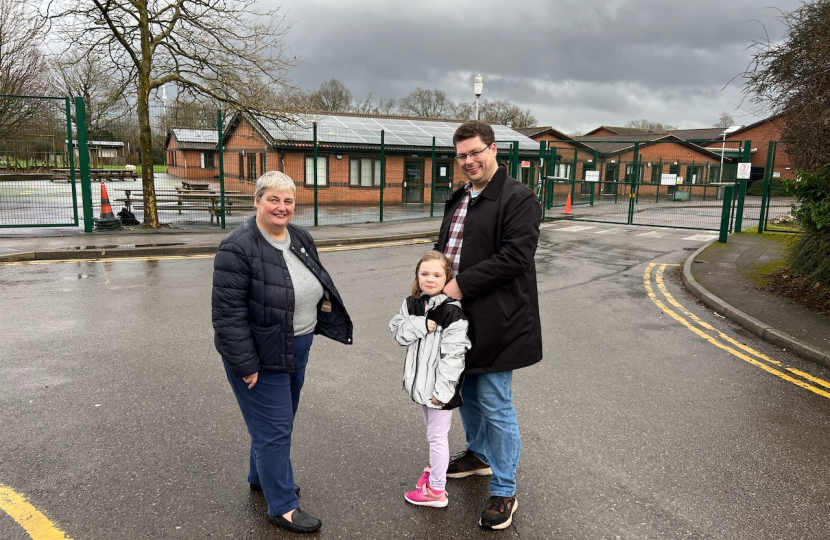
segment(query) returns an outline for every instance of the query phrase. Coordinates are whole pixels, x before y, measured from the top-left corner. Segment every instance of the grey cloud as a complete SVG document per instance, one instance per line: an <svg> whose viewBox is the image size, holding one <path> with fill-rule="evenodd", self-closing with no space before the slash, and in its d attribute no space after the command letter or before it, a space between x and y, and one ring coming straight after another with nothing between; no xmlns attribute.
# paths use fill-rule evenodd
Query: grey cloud
<svg viewBox="0 0 830 540"><path fill-rule="evenodd" d="M332 76L342 80L357 98L372 92L375 97L399 99L418 87L444 90L453 100L472 101L472 78L477 72L485 76L484 99L506 99L531 110L540 122L568 130L583 124L585 118L602 117L601 123L613 123L607 115L627 120L644 117L668 123L683 123L683 127L707 126L716 121L719 112L740 101L740 81L724 86L749 65L751 40L764 39L764 28L752 19L763 21L774 40L783 33L775 12L756 0L698 0L694 2L655 0L591 0L525 1L466 0L395 3L360 0L345 2L319 0L288 0L282 4L295 24L286 39L293 53L305 56L305 62L291 73L295 82L311 89ZM778 4L785 12L799 7L800 0L778 0ZM578 102L561 110L556 102L566 97ZM575 95L564 90L565 81L580 89ZM673 118L653 116L659 112Z"/></svg>

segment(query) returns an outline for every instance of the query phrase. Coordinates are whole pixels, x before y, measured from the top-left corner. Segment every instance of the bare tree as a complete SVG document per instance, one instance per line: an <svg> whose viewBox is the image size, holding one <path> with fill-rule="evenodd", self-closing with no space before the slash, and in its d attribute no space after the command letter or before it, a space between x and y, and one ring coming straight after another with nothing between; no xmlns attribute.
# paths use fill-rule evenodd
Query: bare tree
<svg viewBox="0 0 830 540"><path fill-rule="evenodd" d="M48 70L44 56L38 46L42 41L35 10L28 2L17 0L0 0L0 94L15 95L44 95L46 87L45 83ZM36 117L41 108L41 104L33 100L13 99L0 99L0 139L4 139L17 132Z"/></svg>
<svg viewBox="0 0 830 540"><path fill-rule="evenodd" d="M480 119L513 128L521 128L532 127L536 125L537 121L528 108L524 110L514 104L504 100L492 101L492 102L485 100L480 110Z"/></svg>
<svg viewBox="0 0 830 540"><path fill-rule="evenodd" d="M460 102L455 105L454 110L452 114L453 118L457 119L462 120L474 119L475 115L475 104L468 102Z"/></svg>
<svg viewBox="0 0 830 540"><path fill-rule="evenodd" d="M282 39L290 26L277 10L260 11L256 0L162 0L151 2L140 0L52 0L45 8L45 16L70 49L77 49L82 55L98 52L107 56L112 67L110 76L129 86L134 94L130 97L137 109L145 209L145 226L159 227L153 173L153 137L150 119L150 100L152 94L166 84L173 84L179 94L185 91L204 96L237 110L256 110L264 115L282 116L280 111L268 109L269 103L262 103L263 88L269 85L278 88L286 85L286 71L297 64L297 58L288 55Z"/></svg>
<svg viewBox="0 0 830 540"><path fill-rule="evenodd" d="M91 138L102 138L98 134L108 130L109 124L115 119L126 115L130 105L125 98L125 81L116 81L108 75L112 67L107 66L108 59L94 51L89 54L81 54L71 50L67 55L58 58L53 64L55 76L50 84L57 94L85 98L87 122Z"/></svg>
<svg viewBox="0 0 830 540"><path fill-rule="evenodd" d="M633 120L624 126L649 131L669 131L677 129L677 125L665 124L644 119Z"/></svg>
<svg viewBox="0 0 830 540"><path fill-rule="evenodd" d="M721 112L718 122L716 123L714 127L723 128L727 128L734 125L734 120L732 116L727 112Z"/></svg>
<svg viewBox="0 0 830 540"><path fill-rule="evenodd" d="M787 154L796 168L800 170L799 181L792 184L798 202L793 209L793 214L798 221L802 232L789 248L789 265L815 288L830 282L830 158L827 150L830 145L830 79L827 74L830 63L830 0L815 0L802 3L801 7L778 17L788 29L781 40L752 43L753 59L744 74L744 94L762 110L782 116L784 120L782 135Z"/></svg>
<svg viewBox="0 0 830 540"><path fill-rule="evenodd" d="M830 0L814 0L791 12L779 17L788 29L782 41L752 43L753 59L744 74L744 93L762 114L783 114L787 120L781 136L787 147L787 152L796 167L812 170L829 162L827 149L830 144L830 79L827 74L830 63Z"/></svg>
<svg viewBox="0 0 830 540"><path fill-rule="evenodd" d="M318 89L310 94L309 99L309 103L312 109L323 111L338 112L348 112L352 104L352 94L344 84L336 78L332 78L322 83Z"/></svg>
<svg viewBox="0 0 830 540"><path fill-rule="evenodd" d="M447 118L452 117L456 105L447 97L446 93L440 90L433 90L417 88L412 93L400 100L399 104L399 108L402 113L414 116L438 118Z"/></svg>
<svg viewBox="0 0 830 540"><path fill-rule="evenodd" d="M384 114L388 115L393 113L395 109L395 100L391 99L381 99L376 105L374 102L373 95L370 91L364 101L360 101L356 100L353 105L351 111L361 114Z"/></svg>

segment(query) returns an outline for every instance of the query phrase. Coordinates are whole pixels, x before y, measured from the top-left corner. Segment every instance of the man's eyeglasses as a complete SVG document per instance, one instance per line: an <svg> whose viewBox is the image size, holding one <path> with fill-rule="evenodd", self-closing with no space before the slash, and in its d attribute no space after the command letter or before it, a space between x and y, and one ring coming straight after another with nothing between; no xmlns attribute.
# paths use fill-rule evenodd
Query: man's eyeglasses
<svg viewBox="0 0 830 540"><path fill-rule="evenodd" d="M455 156L455 160L460 163L465 163L468 157L474 158L478 156L482 153L489 149L491 145L488 145L483 148L479 150L471 152L467 154L460 154Z"/></svg>

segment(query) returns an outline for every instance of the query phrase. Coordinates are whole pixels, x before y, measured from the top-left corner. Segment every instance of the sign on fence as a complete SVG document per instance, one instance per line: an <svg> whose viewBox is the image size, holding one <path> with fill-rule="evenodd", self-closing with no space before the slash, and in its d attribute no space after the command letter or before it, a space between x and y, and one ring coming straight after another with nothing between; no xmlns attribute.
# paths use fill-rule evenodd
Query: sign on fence
<svg viewBox="0 0 830 540"><path fill-rule="evenodd" d="M751 169L751 163L746 162L742 162L738 164L737 175L737 179L750 179Z"/></svg>
<svg viewBox="0 0 830 540"><path fill-rule="evenodd" d="M677 180L677 174L672 174L662 173L661 176L661 185L677 185L678 181Z"/></svg>
<svg viewBox="0 0 830 540"><path fill-rule="evenodd" d="M599 180L599 171L586 171L585 174L585 180L587 181L594 182L598 182Z"/></svg>

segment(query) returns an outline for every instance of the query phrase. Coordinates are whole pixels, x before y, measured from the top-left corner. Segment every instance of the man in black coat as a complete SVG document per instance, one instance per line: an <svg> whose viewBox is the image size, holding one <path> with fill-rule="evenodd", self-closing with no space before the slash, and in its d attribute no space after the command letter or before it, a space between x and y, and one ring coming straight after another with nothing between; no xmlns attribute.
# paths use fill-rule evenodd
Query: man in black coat
<svg viewBox="0 0 830 540"><path fill-rule="evenodd" d="M483 528L500 529L508 527L517 508L515 479L521 445L517 419L512 399L512 370L536 364L542 357L542 343L534 256L537 248L542 210L532 191L508 175L505 168L498 165L494 132L488 123L469 120L457 129L453 138L457 160L468 182L452 194L446 205L436 250L444 252L453 263L453 279L445 285L444 293L460 301L469 320L472 346L466 357L465 379L462 389L463 404L459 409L467 440L467 449L452 458L447 473L447 478L460 478L472 475L491 475L490 496L478 522Z"/></svg>

